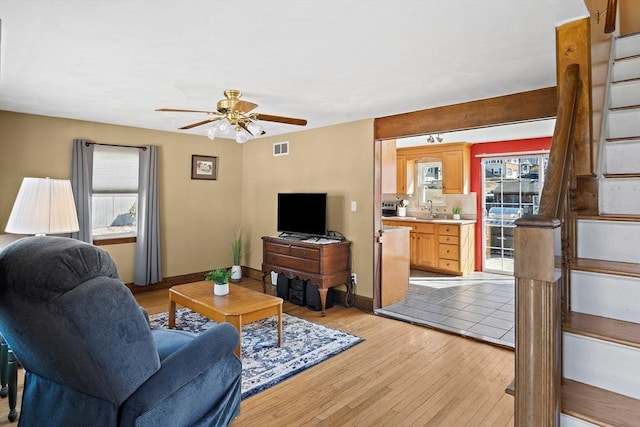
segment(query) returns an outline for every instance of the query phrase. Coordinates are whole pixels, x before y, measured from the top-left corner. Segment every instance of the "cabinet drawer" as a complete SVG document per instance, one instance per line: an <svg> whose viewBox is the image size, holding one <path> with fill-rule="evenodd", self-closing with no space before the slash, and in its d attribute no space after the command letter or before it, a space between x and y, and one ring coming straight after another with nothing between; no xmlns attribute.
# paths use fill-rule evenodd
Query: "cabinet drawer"
<svg viewBox="0 0 640 427"><path fill-rule="evenodd" d="M273 253L267 253L265 257L268 264L272 264L291 269L306 272L319 274L320 270L320 263L317 261L275 254Z"/></svg>
<svg viewBox="0 0 640 427"><path fill-rule="evenodd" d="M295 257L303 258L312 260L317 261L320 259L320 249L316 248L310 248L291 245L283 244L272 243L268 242L265 246L265 252L270 253L284 255L289 255Z"/></svg>
<svg viewBox="0 0 640 427"><path fill-rule="evenodd" d="M279 254L289 254L290 250L290 245L284 244L280 244L268 242L266 243L265 244L265 252L269 252Z"/></svg>
<svg viewBox="0 0 640 427"><path fill-rule="evenodd" d="M318 261L320 257L320 249L301 247L292 246L290 249L290 255L293 256L307 259L311 260Z"/></svg>
<svg viewBox="0 0 640 427"><path fill-rule="evenodd" d="M448 224L439 224L438 227L438 234L441 235L459 236L460 232L459 231L459 227L458 225Z"/></svg>
<svg viewBox="0 0 640 427"><path fill-rule="evenodd" d="M460 256L459 245L439 244L439 258L450 260L459 260Z"/></svg>
<svg viewBox="0 0 640 427"><path fill-rule="evenodd" d="M459 238L458 236L444 235L439 235L439 243L443 244L458 245L459 245Z"/></svg>
<svg viewBox="0 0 640 427"><path fill-rule="evenodd" d="M415 222L412 226L412 231L423 233L434 234L435 230L434 224L426 223Z"/></svg>
<svg viewBox="0 0 640 427"><path fill-rule="evenodd" d="M460 270L460 265L459 261L444 259L440 259L438 265L439 268L443 270L447 270L455 272L459 272Z"/></svg>

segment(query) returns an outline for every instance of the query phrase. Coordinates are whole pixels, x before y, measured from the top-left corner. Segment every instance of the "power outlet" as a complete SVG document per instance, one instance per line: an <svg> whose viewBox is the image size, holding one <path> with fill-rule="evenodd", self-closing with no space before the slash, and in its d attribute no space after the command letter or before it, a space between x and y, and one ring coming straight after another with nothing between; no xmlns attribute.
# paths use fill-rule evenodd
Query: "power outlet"
<svg viewBox="0 0 640 427"><path fill-rule="evenodd" d="M357 274L355 273L351 273L351 280L352 284L356 284L357 282Z"/></svg>

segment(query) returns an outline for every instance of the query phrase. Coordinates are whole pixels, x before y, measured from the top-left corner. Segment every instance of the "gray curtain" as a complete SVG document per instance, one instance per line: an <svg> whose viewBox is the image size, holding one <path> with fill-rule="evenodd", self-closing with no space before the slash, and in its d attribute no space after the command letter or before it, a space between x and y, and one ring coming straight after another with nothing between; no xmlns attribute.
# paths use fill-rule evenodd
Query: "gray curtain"
<svg viewBox="0 0 640 427"><path fill-rule="evenodd" d="M79 226L79 232L71 233L71 237L85 242L92 243L91 197L92 187L93 163L93 142L81 139L73 139L71 181L71 183L78 216Z"/></svg>
<svg viewBox="0 0 640 427"><path fill-rule="evenodd" d="M146 150L140 151L138 209L138 228L135 254L134 285L142 286L160 282L162 278L159 213L159 192L157 164L157 146L146 146Z"/></svg>

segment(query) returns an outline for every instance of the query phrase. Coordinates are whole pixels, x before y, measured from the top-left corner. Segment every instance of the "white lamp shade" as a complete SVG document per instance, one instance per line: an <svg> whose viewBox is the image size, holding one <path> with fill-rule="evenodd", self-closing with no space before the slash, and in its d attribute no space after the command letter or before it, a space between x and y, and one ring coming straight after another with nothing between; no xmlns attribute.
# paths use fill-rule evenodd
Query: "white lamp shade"
<svg viewBox="0 0 640 427"><path fill-rule="evenodd" d="M25 177L21 185L7 224L5 231L9 233L24 234L57 234L75 232L79 230L77 215L70 180Z"/></svg>

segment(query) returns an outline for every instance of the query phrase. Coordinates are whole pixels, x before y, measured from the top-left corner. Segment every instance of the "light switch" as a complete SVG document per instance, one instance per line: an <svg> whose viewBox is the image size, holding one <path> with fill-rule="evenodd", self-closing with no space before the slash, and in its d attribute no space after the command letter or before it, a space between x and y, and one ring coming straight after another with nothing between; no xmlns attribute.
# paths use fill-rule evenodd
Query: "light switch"
<svg viewBox="0 0 640 427"><path fill-rule="evenodd" d="M351 211L353 212L357 211L357 205L356 201L351 201Z"/></svg>

